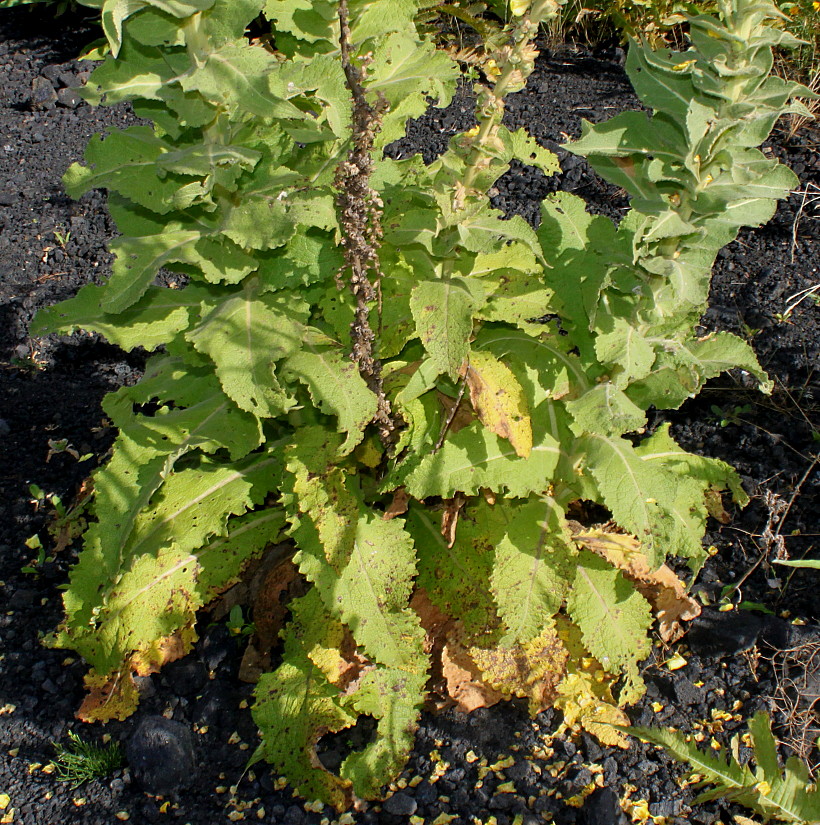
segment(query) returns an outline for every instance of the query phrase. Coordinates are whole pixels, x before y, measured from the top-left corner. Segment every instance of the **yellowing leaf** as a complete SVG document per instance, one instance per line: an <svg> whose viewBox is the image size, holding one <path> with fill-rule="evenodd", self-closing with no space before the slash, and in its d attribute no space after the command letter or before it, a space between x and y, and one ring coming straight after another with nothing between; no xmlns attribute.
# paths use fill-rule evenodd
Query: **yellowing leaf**
<svg viewBox="0 0 820 825"><path fill-rule="evenodd" d="M530 710L533 715L552 704L556 694L556 688L564 676L569 655L553 626L547 626L539 635L524 643L511 646L501 645L489 648L471 647L468 652L482 672L482 679L497 690L505 694L529 698Z"/></svg>
<svg viewBox="0 0 820 825"><path fill-rule="evenodd" d="M76 714L77 718L85 722L106 722L113 719L124 720L136 710L139 700L139 695L134 681L130 673L98 674L91 670L84 678L84 684L88 693Z"/></svg>
<svg viewBox="0 0 820 825"><path fill-rule="evenodd" d="M628 747L628 738L612 725L629 726L629 719L622 709L616 706L610 694L608 701L600 696L602 683L597 683L588 672L576 672L568 675L558 687L558 695L553 705L562 711L564 718L564 726L568 728L582 728L592 734L603 744L624 748ZM608 686L605 693L609 693Z"/></svg>
<svg viewBox="0 0 820 825"><path fill-rule="evenodd" d="M485 427L501 437L509 440L518 456L524 458L530 455L533 442L532 427L523 390L511 370L488 351L484 350L471 353L465 375L473 408Z"/></svg>

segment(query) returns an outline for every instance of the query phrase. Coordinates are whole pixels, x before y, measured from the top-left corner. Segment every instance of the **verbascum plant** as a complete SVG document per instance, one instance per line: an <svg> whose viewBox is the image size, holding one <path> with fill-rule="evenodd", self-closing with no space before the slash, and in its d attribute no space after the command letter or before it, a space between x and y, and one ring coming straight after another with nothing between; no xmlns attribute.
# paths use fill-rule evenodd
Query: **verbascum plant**
<svg viewBox="0 0 820 825"><path fill-rule="evenodd" d="M537 54L532 44L539 25L560 11L554 0L512 3L504 38L486 54L486 85L477 85L476 128L453 138L446 153L426 167L418 156L395 161L382 153L429 104L448 105L461 74L417 27L417 0L98 0L111 54L91 77L85 94L93 104L131 100L136 114L152 122L91 140L84 165L72 165L64 181L71 197L105 186L119 232L111 277L38 316L36 332L94 330L121 347L155 351L141 382L108 395L103 407L119 431L111 459L94 474L93 520L65 595L66 618L49 643L78 651L90 665L81 719L126 718L139 702L133 675L150 673L193 648L198 610L223 594L272 543L290 540L292 563L310 587L291 603L281 665L258 681L254 714L263 736L255 759L265 759L303 795L344 808L356 798L373 798L406 761L427 689L434 684L468 708L514 694L563 711L565 723L623 746L624 706L643 694L640 663L649 651L653 613L671 639L675 623L698 609L664 561L674 555L699 569L707 512L722 513L720 490L746 501L736 475L726 463L685 453L663 427L646 437L646 410L676 408L714 375L738 367L768 383L749 346L727 333L696 337L716 253L744 226L764 223L797 178L756 149L802 87L769 76L772 47L789 39L767 22L779 13L769 1L725 0L721 17L691 20L692 47L682 54L633 46L626 68L650 115L634 111L585 130L573 149L632 196L632 208L617 227L566 193L547 199L537 232L519 217L503 220L486 195L514 158L554 174L558 160L526 134L503 126L504 97L524 88ZM376 721L375 738L331 774L316 758L319 737L352 726L364 715ZM587 501L612 513L608 528L580 522ZM263 14L271 34L249 41L245 28ZM169 286L156 278L160 268L186 276Z"/></svg>

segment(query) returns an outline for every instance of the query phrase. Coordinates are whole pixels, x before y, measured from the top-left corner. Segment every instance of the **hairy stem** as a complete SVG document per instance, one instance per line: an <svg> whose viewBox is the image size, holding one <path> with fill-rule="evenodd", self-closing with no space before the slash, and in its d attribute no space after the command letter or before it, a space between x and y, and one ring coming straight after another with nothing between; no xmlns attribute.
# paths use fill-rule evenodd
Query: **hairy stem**
<svg viewBox="0 0 820 825"><path fill-rule="evenodd" d="M338 10L340 26L340 52L347 86L352 96L352 146L345 161L340 164L335 175L336 205L343 234L342 243L349 286L356 300L355 318L351 327L352 355L362 376L379 401L375 420L382 440L389 453L394 442L393 434L400 422L393 413L383 388L380 362L373 354L374 333L369 318L372 303L378 299L380 292L379 285L382 275L378 253L382 236L381 220L383 205L378 193L370 187L373 142L380 128L386 104L382 99L373 107L365 97L360 69L352 63L350 49L350 34L347 0L340 0Z"/></svg>

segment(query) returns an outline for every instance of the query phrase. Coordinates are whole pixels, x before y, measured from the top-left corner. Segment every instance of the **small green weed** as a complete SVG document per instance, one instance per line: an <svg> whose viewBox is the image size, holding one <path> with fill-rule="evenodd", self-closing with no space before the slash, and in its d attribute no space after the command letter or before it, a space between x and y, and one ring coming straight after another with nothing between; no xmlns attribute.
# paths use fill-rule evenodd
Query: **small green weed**
<svg viewBox="0 0 820 825"><path fill-rule="evenodd" d="M246 636L255 632L255 626L252 622L246 621L243 612L241 605L238 604L233 606L226 621L227 626L232 635L239 636Z"/></svg>
<svg viewBox="0 0 820 825"><path fill-rule="evenodd" d="M67 734L70 741L67 745L53 743L57 756L52 763L55 770L55 778L59 781L69 783L73 790L85 782L95 778L107 776L123 765L123 754L119 743L102 746L83 741L77 733L71 731Z"/></svg>
<svg viewBox="0 0 820 825"><path fill-rule="evenodd" d="M65 249L71 237L71 233L68 229L64 232L58 229L54 229L53 232L55 239L61 248Z"/></svg>
<svg viewBox="0 0 820 825"><path fill-rule="evenodd" d="M719 423L720 427L724 428L730 424L737 425L743 423L741 416L752 411L752 406L748 404L744 405L736 405L730 409L721 407L713 404L710 408L711 412L715 415Z"/></svg>

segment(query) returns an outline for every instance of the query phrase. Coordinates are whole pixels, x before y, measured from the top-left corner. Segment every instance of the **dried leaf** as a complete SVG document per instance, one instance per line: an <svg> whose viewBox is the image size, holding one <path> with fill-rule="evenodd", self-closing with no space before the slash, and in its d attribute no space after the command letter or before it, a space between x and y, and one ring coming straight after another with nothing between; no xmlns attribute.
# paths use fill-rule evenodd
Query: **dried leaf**
<svg viewBox="0 0 820 825"><path fill-rule="evenodd" d="M91 669L84 678L84 683L88 692L76 714L77 719L87 722L106 722L113 719L124 720L138 708L139 694L133 675L146 676L159 672L164 665L181 658L189 653L198 637L192 625L186 625L168 636L155 640L150 647L133 654L119 671L102 675Z"/></svg>
<svg viewBox="0 0 820 825"><path fill-rule="evenodd" d="M709 515L718 521L723 524L728 524L731 520L730 514L725 510L722 497L720 491L714 488L710 488L705 491L705 504Z"/></svg>
<svg viewBox="0 0 820 825"><path fill-rule="evenodd" d="M481 707L491 707L506 698L504 694L484 682L481 671L469 654L458 642L453 639L444 644L441 651L441 670L446 683L447 695L455 702L458 709L466 713Z"/></svg>
<svg viewBox="0 0 820 825"><path fill-rule="evenodd" d="M394 492L392 501L386 510L383 516L383 520L390 520L407 512L408 508L408 504L411 498L404 487L400 487Z"/></svg>
<svg viewBox="0 0 820 825"><path fill-rule="evenodd" d="M92 670L84 676L84 684L87 694L75 715L82 722L107 722L113 719L124 720L135 711L139 702L138 690L130 671L103 675L98 674Z"/></svg>
<svg viewBox="0 0 820 825"><path fill-rule="evenodd" d="M451 499L445 501L445 508L442 515L441 530L441 534L447 542L448 548L452 548L455 544L457 527L460 513L466 502L466 498L462 493L458 493Z"/></svg>

